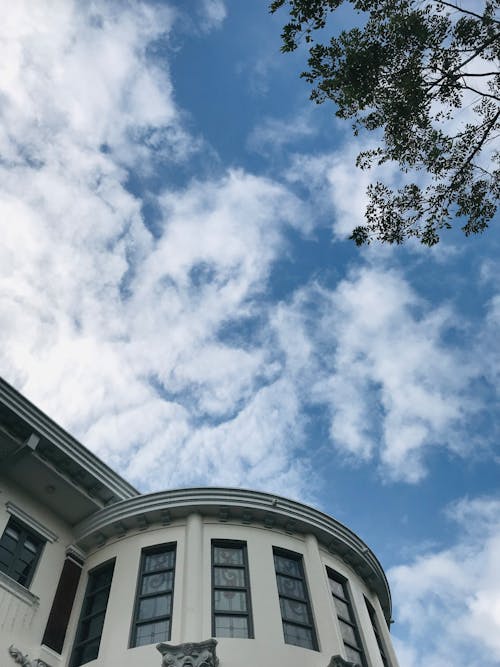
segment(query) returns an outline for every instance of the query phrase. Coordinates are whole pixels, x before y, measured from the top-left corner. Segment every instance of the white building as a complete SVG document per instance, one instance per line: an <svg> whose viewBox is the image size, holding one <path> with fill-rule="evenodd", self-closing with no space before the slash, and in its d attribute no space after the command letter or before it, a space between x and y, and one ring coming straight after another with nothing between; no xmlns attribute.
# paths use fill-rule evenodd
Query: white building
<svg viewBox="0 0 500 667"><path fill-rule="evenodd" d="M177 665L185 667L277 667L324 667L356 663L366 667L398 667L388 632L392 599L384 573L372 551L349 529L323 513L299 503L266 493L222 488L181 489L142 495L5 382L0 383L0 666L63 667L137 667Z"/></svg>

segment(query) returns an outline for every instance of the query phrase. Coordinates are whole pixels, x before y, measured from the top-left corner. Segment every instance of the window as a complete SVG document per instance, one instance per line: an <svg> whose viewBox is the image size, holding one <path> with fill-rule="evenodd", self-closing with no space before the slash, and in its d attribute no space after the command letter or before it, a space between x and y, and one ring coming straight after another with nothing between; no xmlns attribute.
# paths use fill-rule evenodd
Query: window
<svg viewBox="0 0 500 667"><path fill-rule="evenodd" d="M11 517L0 540L0 570L19 583L27 588L30 584L45 541L35 533Z"/></svg>
<svg viewBox="0 0 500 667"><path fill-rule="evenodd" d="M339 574L327 569L330 588L337 614L338 620L345 649L348 661L366 667L366 662L350 598L346 579Z"/></svg>
<svg viewBox="0 0 500 667"><path fill-rule="evenodd" d="M274 549L274 559L285 643L291 644L315 650L318 648L309 598L306 586L303 564L301 555L285 551Z"/></svg>
<svg viewBox="0 0 500 667"><path fill-rule="evenodd" d="M140 646L170 640L176 551L176 543L156 546L151 548L142 551L131 643L131 647Z"/></svg>
<svg viewBox="0 0 500 667"><path fill-rule="evenodd" d="M212 633L216 637L253 638L253 633L250 590L246 544L242 542L226 541L212 541Z"/></svg>
<svg viewBox="0 0 500 667"><path fill-rule="evenodd" d="M377 616L374 608L365 596L365 601L370 618L372 626L378 646L380 654L384 667L391 667L388 659L386 653L379 626Z"/></svg>
<svg viewBox="0 0 500 667"><path fill-rule="evenodd" d="M89 572L87 586L76 633L76 637L71 660L71 667L77 667L98 657L101 638L115 563L113 560Z"/></svg>

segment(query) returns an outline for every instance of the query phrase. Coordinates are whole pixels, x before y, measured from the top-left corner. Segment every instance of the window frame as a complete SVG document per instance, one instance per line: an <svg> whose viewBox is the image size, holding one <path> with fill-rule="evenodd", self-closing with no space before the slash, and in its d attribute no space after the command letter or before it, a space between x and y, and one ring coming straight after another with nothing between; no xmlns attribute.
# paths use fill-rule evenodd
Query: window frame
<svg viewBox="0 0 500 667"><path fill-rule="evenodd" d="M175 577L177 561L177 542L173 542L163 543L146 547L141 550L141 555L139 565L132 621L129 643L129 648L137 648L141 646L147 646L152 644L137 644L137 631L139 626L148 623L169 620L168 635L161 641L170 641L172 633L172 627L175 581ZM171 590L165 593L171 595L171 600L170 613L144 620L139 620L138 615L141 601L156 596L153 594L141 594L141 590L143 577L152 573L144 572L144 566L147 556L172 551L174 555L173 567L165 568L156 572L172 572L172 586Z"/></svg>
<svg viewBox="0 0 500 667"><path fill-rule="evenodd" d="M104 626L113 579L116 559L112 558L88 571L85 592L82 600L80 613L75 632L69 667L78 667L98 658L102 636L102 631ZM78 641L80 631L83 621L87 622L92 617L100 614L104 615L102 629L100 635ZM104 609L90 614L85 614L85 605L88 599L107 589L108 592ZM77 651L84 645L98 639L97 656L82 663L77 656ZM110 574L109 583L94 590L90 590L91 578L106 568L110 568Z"/></svg>
<svg viewBox="0 0 500 667"><path fill-rule="evenodd" d="M343 645L360 654L361 660L360 667L368 667L367 655L366 648L362 640L360 629L361 625L353 601L348 578L326 566L326 570L328 578L336 582L342 586L344 594L342 598L331 590L329 582L328 585L333 605L333 607L339 629L341 628L341 623L344 623L352 628L355 637L358 643L357 647L345 639L341 631L340 634ZM336 598L348 606L352 620L347 620L339 614L334 598Z"/></svg>
<svg viewBox="0 0 500 667"><path fill-rule="evenodd" d="M365 595L364 597L365 602L378 648L384 667L391 667L391 662L386 648L386 644L383 637L377 613L374 607Z"/></svg>
<svg viewBox="0 0 500 667"><path fill-rule="evenodd" d="M282 624L284 642L288 645L309 650L319 651L319 645L315 622L306 574L304 564L304 558L302 554L279 547L273 547L273 562L275 573L279 605ZM311 620L311 624L304 624L297 621L291 621L284 618L280 602L282 598L302 603L306 605L309 617ZM312 647L289 643L286 639L284 624L286 624L307 629L311 631L312 639ZM297 598L280 593L278 582L278 576L288 577L302 583L305 593L305 599ZM297 562L300 574L300 578L293 575L285 574L277 571L276 567L275 556L286 558Z"/></svg>
<svg viewBox="0 0 500 667"><path fill-rule="evenodd" d="M254 639L254 632L253 617L251 595L251 587L249 567L247 541L224 539L211 539L211 614L212 636L217 638L216 629L216 617L225 617L236 616L248 619L247 624L248 633L247 637L230 637L218 635L225 639ZM243 565L233 565L227 566L237 569L244 571L245 586L223 587L215 585L215 568L221 566L215 563L215 548L241 549L243 556ZM219 590L232 590L235 592L244 592L246 596L247 611L243 612L235 611L216 611L215 606L215 593Z"/></svg>
<svg viewBox="0 0 500 667"><path fill-rule="evenodd" d="M42 555L45 546L48 541L42 535L15 517L11 515L6 523L2 534L0 538L0 544L3 539L8 529L13 528L19 532L19 537L14 551L10 552L4 547L7 552L12 554L12 560L7 570L1 568L1 572L24 588L29 590ZM30 565L24 582L19 581L15 576L15 566L19 563L21 552L25 544L28 539L35 543L36 548L35 557Z"/></svg>

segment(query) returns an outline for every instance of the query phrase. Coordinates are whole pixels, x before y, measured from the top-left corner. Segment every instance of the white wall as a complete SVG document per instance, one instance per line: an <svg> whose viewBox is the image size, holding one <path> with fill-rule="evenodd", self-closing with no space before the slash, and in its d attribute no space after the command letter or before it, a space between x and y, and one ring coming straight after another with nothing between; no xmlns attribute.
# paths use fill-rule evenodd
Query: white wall
<svg viewBox="0 0 500 667"><path fill-rule="evenodd" d="M233 522L224 523L212 518L203 518L197 514L191 514L186 519L168 526L149 526L147 530L128 534L96 550L88 556L75 603L61 665L68 664L89 570L112 558L117 558L98 660L87 663L91 667L143 667L147 665L160 665L161 657L153 645L128 649L141 552L142 548L173 541L177 544L171 643L202 640L211 637L211 539L241 540L247 543L255 639L218 638L217 653L223 667L253 667L257 665L286 665L290 667L326 667L333 654L343 654L343 645L329 588L325 565L347 577L364 644L367 650L369 667L383 667L363 596L368 597L379 614L381 628L384 624L379 603L355 572L339 558L320 548L314 535L292 535L256 524L244 525ZM284 644L272 548L279 547L302 554L319 644L319 652Z"/></svg>
<svg viewBox="0 0 500 667"><path fill-rule="evenodd" d="M21 587L9 582L5 576L0 577L0 665L15 665L7 653L9 645L14 645L32 658L41 656L40 646L53 599L65 558L66 549L72 542L72 534L70 526L55 516L53 512L29 495L2 479L0 483L0 535L2 535L11 515L7 510L6 503L10 501L58 538L53 542L47 541L44 547L28 591L24 595ZM56 665L58 661L54 660L52 664Z"/></svg>

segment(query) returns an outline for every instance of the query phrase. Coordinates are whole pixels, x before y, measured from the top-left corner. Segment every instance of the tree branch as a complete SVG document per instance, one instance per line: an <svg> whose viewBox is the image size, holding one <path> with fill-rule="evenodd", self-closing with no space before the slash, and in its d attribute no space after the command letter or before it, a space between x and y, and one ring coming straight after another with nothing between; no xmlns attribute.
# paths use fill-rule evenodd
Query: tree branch
<svg viewBox="0 0 500 667"><path fill-rule="evenodd" d="M495 95L480 91L467 85L463 84L461 87L462 89L466 89L471 91L483 97L487 97L495 100L500 102L500 97Z"/></svg>
<svg viewBox="0 0 500 667"><path fill-rule="evenodd" d="M494 126L496 122L500 116L500 108L493 117L487 124L486 128L478 142L467 158L456 173L451 182L448 190L451 190L460 176L471 163L474 158L480 151L487 140L489 133Z"/></svg>
<svg viewBox="0 0 500 667"><path fill-rule="evenodd" d="M454 9L459 12L473 16L483 21L484 21L484 16L481 15L469 10L464 9L452 3L448 2L444 0L435 0L439 4L444 5ZM491 18L491 21L495 23L500 24L500 23L497 19Z"/></svg>

